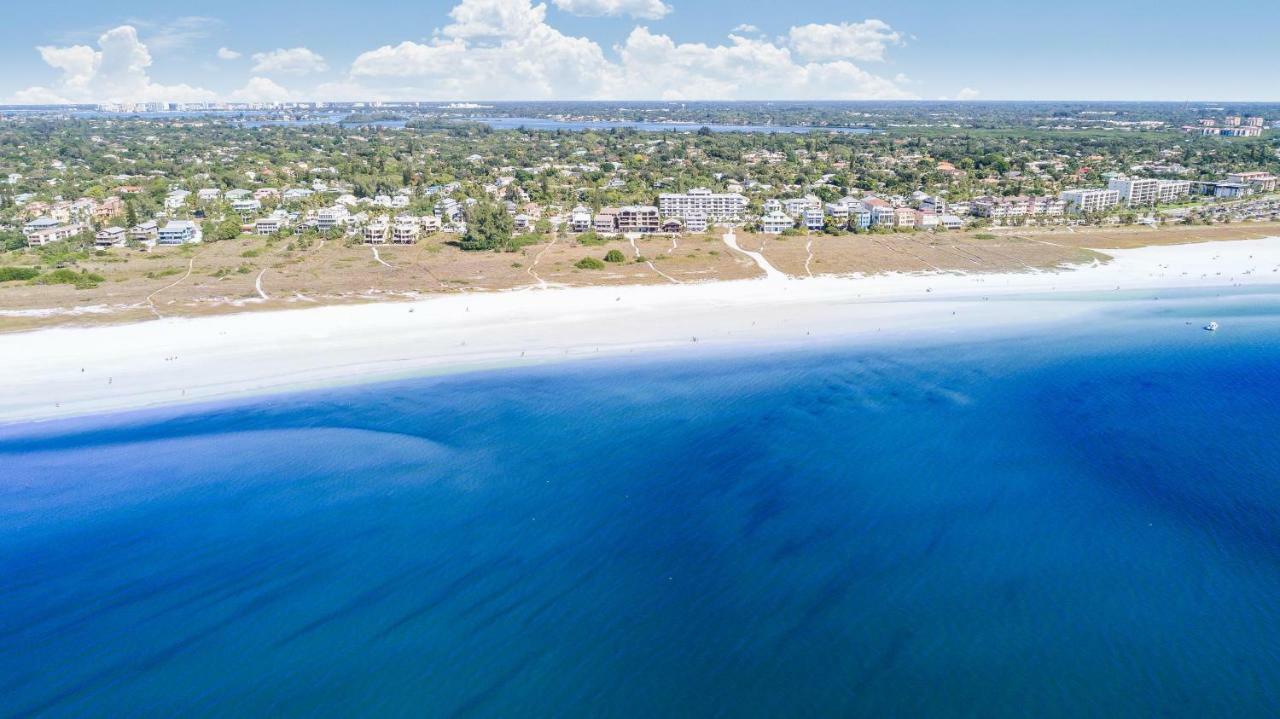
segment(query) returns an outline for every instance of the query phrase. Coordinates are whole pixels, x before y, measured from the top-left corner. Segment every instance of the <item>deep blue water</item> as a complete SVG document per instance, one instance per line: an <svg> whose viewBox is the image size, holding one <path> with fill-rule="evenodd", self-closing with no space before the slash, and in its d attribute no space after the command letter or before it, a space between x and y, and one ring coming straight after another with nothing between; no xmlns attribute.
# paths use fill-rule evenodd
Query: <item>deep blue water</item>
<svg viewBox="0 0 1280 719"><path fill-rule="evenodd" d="M0 430L0 716L863 716L1273 716L1280 704L1280 321L1246 295L1216 309L1224 331L1206 334L1165 311L1118 311L1111 321L1062 335L936 345L832 348L604 361L442 378Z"/></svg>

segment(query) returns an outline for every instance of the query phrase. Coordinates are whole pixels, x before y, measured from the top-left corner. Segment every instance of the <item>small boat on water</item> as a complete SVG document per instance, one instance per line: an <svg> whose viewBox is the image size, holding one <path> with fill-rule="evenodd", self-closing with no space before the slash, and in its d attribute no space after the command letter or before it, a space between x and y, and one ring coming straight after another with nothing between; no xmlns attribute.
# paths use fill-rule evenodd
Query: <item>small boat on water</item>
<svg viewBox="0 0 1280 719"><path fill-rule="evenodd" d="M1211 332L1216 332L1219 328L1219 324L1215 321L1205 326L1204 330Z"/></svg>

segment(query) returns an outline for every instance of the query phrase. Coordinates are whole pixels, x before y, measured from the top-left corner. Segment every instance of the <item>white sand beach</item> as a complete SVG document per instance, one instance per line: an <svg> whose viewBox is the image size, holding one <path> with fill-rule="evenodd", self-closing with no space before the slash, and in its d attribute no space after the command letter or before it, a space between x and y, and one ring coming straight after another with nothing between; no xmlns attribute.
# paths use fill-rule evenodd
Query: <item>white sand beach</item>
<svg viewBox="0 0 1280 719"><path fill-rule="evenodd" d="M685 347L728 348L744 343L858 342L925 334L960 336L976 328L1019 328L1080 320L1107 303L1097 294L1163 288L1190 288L1280 284L1280 238L1108 251L1113 262L1052 272L1003 274L928 274L788 279L771 272L766 279L634 287L561 288L536 286L509 292L452 295L412 302L336 306L186 319L165 319L128 325L51 329L0 336L5 372L0 378L0 422L13 423L439 373Z"/></svg>

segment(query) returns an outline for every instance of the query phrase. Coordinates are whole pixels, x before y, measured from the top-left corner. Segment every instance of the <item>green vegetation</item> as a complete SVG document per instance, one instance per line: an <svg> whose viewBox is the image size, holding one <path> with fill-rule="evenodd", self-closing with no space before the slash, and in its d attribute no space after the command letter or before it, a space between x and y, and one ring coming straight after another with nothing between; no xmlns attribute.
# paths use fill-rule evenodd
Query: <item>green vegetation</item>
<svg viewBox="0 0 1280 719"><path fill-rule="evenodd" d="M604 258L604 262L615 263L621 263L625 261L625 257L621 251L616 249L612 249L607 252Z"/></svg>
<svg viewBox="0 0 1280 719"><path fill-rule="evenodd" d="M464 250L472 251L516 249L512 240L514 225L513 218L503 209L494 203L478 203L469 211L467 219L467 231L458 245Z"/></svg>
<svg viewBox="0 0 1280 719"><path fill-rule="evenodd" d="M0 267L0 282L21 281L32 280L40 274L39 270L34 268L20 267Z"/></svg>
<svg viewBox="0 0 1280 719"><path fill-rule="evenodd" d="M72 285L77 289L90 289L95 288L106 279L100 275L83 270L78 273L68 268L62 268L43 274L33 280L33 284L46 285L65 284Z"/></svg>
<svg viewBox="0 0 1280 719"><path fill-rule="evenodd" d="M593 257L584 257L573 265L577 268L583 270L600 270L606 267L605 263L598 259Z"/></svg>

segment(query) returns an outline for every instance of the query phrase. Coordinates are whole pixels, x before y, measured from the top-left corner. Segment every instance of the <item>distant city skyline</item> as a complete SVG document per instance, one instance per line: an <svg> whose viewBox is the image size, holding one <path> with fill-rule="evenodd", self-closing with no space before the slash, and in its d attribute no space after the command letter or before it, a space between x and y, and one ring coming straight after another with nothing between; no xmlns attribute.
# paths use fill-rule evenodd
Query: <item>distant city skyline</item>
<svg viewBox="0 0 1280 719"><path fill-rule="evenodd" d="M1097 0L1042 7L1002 0L965 5L928 0L912 4L818 0L796 4L702 0L436 0L411 5L378 0L320 8L313 4L222 2L214 15L176 16L171 3L145 0L113 5L69 0L54 17L44 6L22 5L6 9L0 101L6 104L498 100L1124 100L1279 101L1280 56L1268 51L1280 6L1226 0L1209 13L1186 1L1119 6Z"/></svg>

